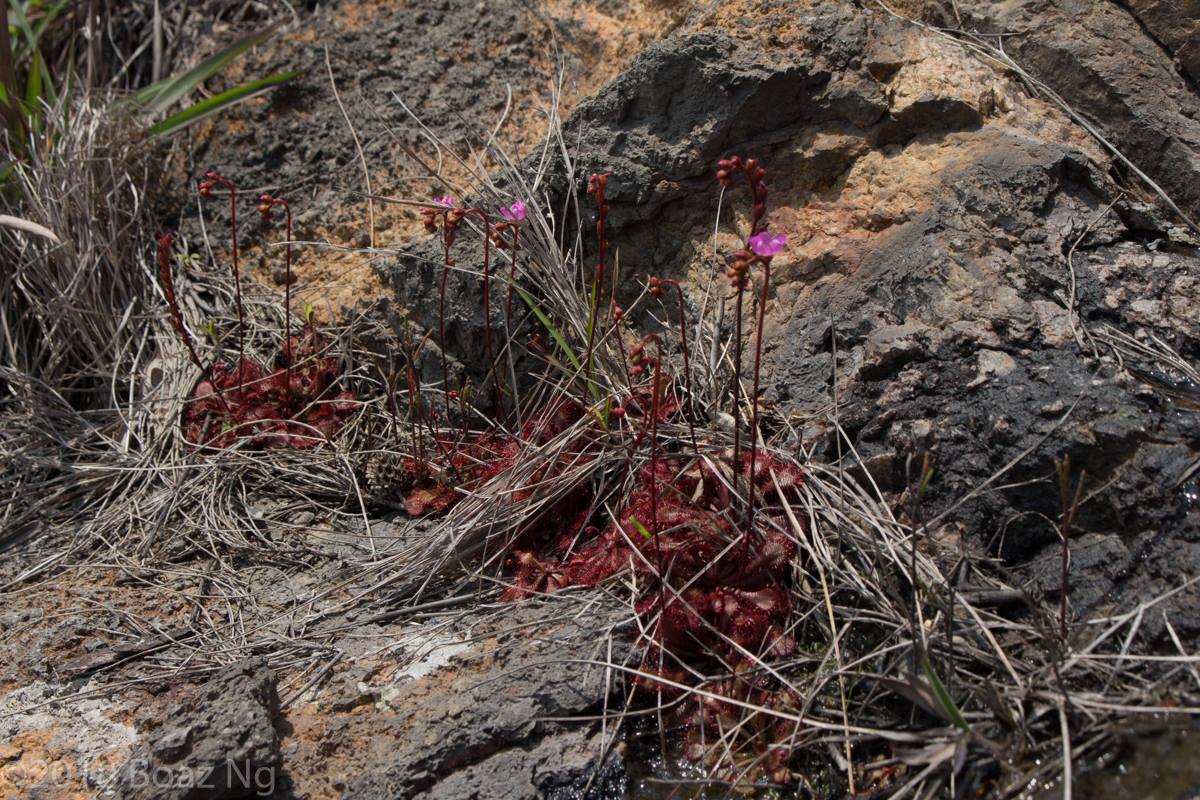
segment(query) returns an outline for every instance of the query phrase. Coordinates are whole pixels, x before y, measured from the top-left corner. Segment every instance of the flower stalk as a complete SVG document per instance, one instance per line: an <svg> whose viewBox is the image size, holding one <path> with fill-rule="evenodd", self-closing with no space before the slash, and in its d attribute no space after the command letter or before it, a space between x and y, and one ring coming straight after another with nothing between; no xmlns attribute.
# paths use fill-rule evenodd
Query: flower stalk
<svg viewBox="0 0 1200 800"><path fill-rule="evenodd" d="M286 218L285 281L284 293L285 321L282 340L283 354L285 359L287 395L285 399L285 407L290 403L292 392L292 368L295 346L291 336L290 315L290 294L292 279L292 256L293 222L289 204L283 199L266 194L262 194L259 199L258 211L265 222L270 222L272 217L272 207L279 206L284 209Z"/></svg>
<svg viewBox="0 0 1200 800"><path fill-rule="evenodd" d="M202 198L210 198L212 189L219 187L227 190L230 197L231 261L231 268L235 284L235 300L238 317L238 361L236 370L239 382L239 392L242 388L245 357L244 341L245 331L244 309L242 300L239 259L237 215L237 191L235 185L215 171L210 171L205 174L205 180L199 183L199 193Z"/></svg>
<svg viewBox="0 0 1200 800"><path fill-rule="evenodd" d="M753 158L744 160L735 155L718 162L717 177L723 187L730 188L736 175L744 176L750 187L752 201L751 224L745 247L734 253L734 262L726 274L736 292L734 370L732 407L734 422L734 487L736 491L737 475L742 469L740 434L740 398L742 359L742 339L743 295L749 280L750 267L756 264L763 268L763 285L758 312L751 406L751 436L747 482L746 517L747 544L753 533L760 383L760 371L765 310L769 289L771 259L786 247L786 236L768 234L764 222L768 192L765 182L766 170Z"/></svg>
<svg viewBox="0 0 1200 800"><path fill-rule="evenodd" d="M599 292L604 280L608 242L606 236L607 217L610 209L606 196L606 189L609 177L608 173L590 175L587 192L594 197L598 214L596 226L596 233L598 241L598 256L593 278L588 324L588 335L584 366L584 384L590 386L596 328L599 326Z"/></svg>
<svg viewBox="0 0 1200 800"><path fill-rule="evenodd" d="M684 294L682 288L678 282L672 279L657 278L652 276L649 280L649 293L654 297L661 300L663 296L662 286L671 286L676 290L678 298L679 321L684 374L685 392L687 399L688 411L685 415L694 452L698 453L698 444L691 412L692 391L691 386L691 375L688 351L688 338Z"/></svg>

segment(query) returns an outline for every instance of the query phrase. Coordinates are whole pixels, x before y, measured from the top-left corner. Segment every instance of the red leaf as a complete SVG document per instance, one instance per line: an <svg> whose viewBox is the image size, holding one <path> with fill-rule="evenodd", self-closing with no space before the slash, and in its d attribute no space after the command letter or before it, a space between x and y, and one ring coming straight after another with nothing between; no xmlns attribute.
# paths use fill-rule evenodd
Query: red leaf
<svg viewBox="0 0 1200 800"><path fill-rule="evenodd" d="M462 495L447 485L434 482L425 482L410 490L405 497L405 510L411 516L421 516L428 513L444 512L458 502Z"/></svg>

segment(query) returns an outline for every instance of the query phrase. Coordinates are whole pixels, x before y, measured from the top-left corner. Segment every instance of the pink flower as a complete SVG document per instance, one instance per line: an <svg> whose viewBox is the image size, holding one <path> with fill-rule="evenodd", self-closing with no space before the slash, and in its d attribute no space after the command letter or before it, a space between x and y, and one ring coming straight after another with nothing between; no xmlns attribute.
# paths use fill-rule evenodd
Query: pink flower
<svg viewBox="0 0 1200 800"><path fill-rule="evenodd" d="M450 208L455 207L455 199L451 196L448 195L440 197L435 197L432 201L437 205Z"/></svg>
<svg viewBox="0 0 1200 800"><path fill-rule="evenodd" d="M503 218L508 221L513 222L521 221L525 219L527 212L526 204L521 200L517 200L509 206L500 209L500 213Z"/></svg>
<svg viewBox="0 0 1200 800"><path fill-rule="evenodd" d="M786 235L782 234L772 235L765 230L749 238L748 245L755 254L761 257L768 258L777 255L785 249L787 241Z"/></svg>

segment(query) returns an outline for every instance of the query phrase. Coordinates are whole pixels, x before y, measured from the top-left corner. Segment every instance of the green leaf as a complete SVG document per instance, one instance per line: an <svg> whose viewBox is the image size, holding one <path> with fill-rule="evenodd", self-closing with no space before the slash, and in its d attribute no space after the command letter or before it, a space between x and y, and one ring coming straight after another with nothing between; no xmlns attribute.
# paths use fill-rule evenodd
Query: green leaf
<svg viewBox="0 0 1200 800"><path fill-rule="evenodd" d="M39 52L35 54L35 62L40 65L41 82L42 84L38 92L37 97L42 100L49 108L53 108L57 105L58 99L58 95L53 82L53 77L41 53Z"/></svg>
<svg viewBox="0 0 1200 800"><path fill-rule="evenodd" d="M6 27L6 36L13 29L20 34L12 43L14 65L29 57L29 64L25 82L25 95L23 105L16 97L16 106L20 114L22 124L34 134L42 129L41 121L47 107L52 108L57 104L58 96L51 73L38 45L41 35L66 4L63 0L48 8L34 27L30 24L25 8L18 2L9 3L9 15L12 24Z"/></svg>
<svg viewBox="0 0 1200 800"><path fill-rule="evenodd" d="M38 48L38 38L35 34L20 3L13 2L9 4L9 15L18 32L23 35L25 42L25 47L31 51L36 52ZM24 54L20 41L14 43L15 47L13 54L14 61L19 61Z"/></svg>
<svg viewBox="0 0 1200 800"><path fill-rule="evenodd" d="M202 62L194 68L183 74L169 77L138 91L134 96L134 103L151 115L157 115L162 113L175 102L219 72L240 55L269 38L282 23L278 22L260 31L249 35L228 46Z"/></svg>
<svg viewBox="0 0 1200 800"><path fill-rule="evenodd" d="M541 309L530 295L519 287L514 287L526 304L543 325L577 371L582 369L579 359L570 348L562 334Z"/></svg>
<svg viewBox="0 0 1200 800"><path fill-rule="evenodd" d="M649 540L652 538L653 534L637 519L631 517L631 521L637 531L642 535L644 539Z"/></svg>
<svg viewBox="0 0 1200 800"><path fill-rule="evenodd" d="M252 97L270 88L290 80L300 73L296 71L290 71L247 83L197 103L151 126L148 132L153 136L173 134L211 115Z"/></svg>
<svg viewBox="0 0 1200 800"><path fill-rule="evenodd" d="M582 372L582 366L576 354L572 351L564 337L540 308L532 297L519 287L513 286L526 304L550 334L558 346L566 356L576 371ZM593 382L589 381L589 390L594 400L598 402L601 398L599 387Z"/></svg>
<svg viewBox="0 0 1200 800"><path fill-rule="evenodd" d="M969 732L969 726L959 709L933 669L927 656L922 659L923 668L930 685L939 704L949 720L962 731Z"/></svg>
<svg viewBox="0 0 1200 800"><path fill-rule="evenodd" d="M48 8L33 28L34 38L39 41L46 28L51 24L68 4L71 0L60 0Z"/></svg>
<svg viewBox="0 0 1200 800"><path fill-rule="evenodd" d="M42 78L42 59L39 53L35 51L26 81L25 98L25 103L27 107L27 113L32 116L36 112L38 99L42 96L43 87Z"/></svg>

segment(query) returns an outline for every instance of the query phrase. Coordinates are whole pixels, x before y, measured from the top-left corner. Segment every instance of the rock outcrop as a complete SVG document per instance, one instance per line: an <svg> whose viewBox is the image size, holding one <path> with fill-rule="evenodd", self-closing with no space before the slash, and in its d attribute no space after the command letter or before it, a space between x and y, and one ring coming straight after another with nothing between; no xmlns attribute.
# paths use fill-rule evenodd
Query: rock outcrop
<svg viewBox="0 0 1200 800"><path fill-rule="evenodd" d="M374 761L363 759L362 773L347 784L345 796L373 800L420 796L439 799L533 797L587 800L622 796L627 781L620 750L595 722L570 723L571 718L592 717L603 712L615 677L600 664L611 657L618 664L629 658L630 643L618 633L611 654L597 621L606 618L610 627L620 619L619 609L587 614L586 621L558 620L560 608L532 603L513 608L503 619L483 627L478 643L456 656L452 667L429 679L401 683L386 701L397 713L388 716L396 744Z"/></svg>
<svg viewBox="0 0 1200 800"><path fill-rule="evenodd" d="M283 783L280 737L276 727L280 712L274 673L261 661L250 660L234 666L170 709L161 726L146 735L145 742L118 772L108 792L124 800L227 800L256 796L272 796Z"/></svg>
<svg viewBox="0 0 1200 800"><path fill-rule="evenodd" d="M1158 596L1200 568L1200 532L1188 489L1200 439L1200 421L1161 391L1172 360L1195 361L1200 343L1196 239L1099 141L1023 81L952 37L874 7L837 3L733 3L646 50L570 119L568 141L578 141L582 171L609 170L610 230L630 295L652 274L669 274L692 286L696 304L723 268L708 257L718 193L713 165L728 153L753 154L770 167L771 229L789 235L789 251L776 260L767 315L764 392L779 413L804 421L805 442L829 460L852 449L878 489L899 495L914 477L905 465L928 449L937 465L928 508L948 536L979 558L999 558L1036 592L1055 593L1057 490L1051 479L1055 457L1067 453L1090 487L1077 527L1071 601L1079 613ZM1113 3L959 3L962 27L1010 32L1004 51L1066 99L1192 216L1200 210L1200 97L1128 10ZM436 311L413 301L432 286L438 254L418 249L390 272L392 287L428 328L436 324ZM476 341L480 332L478 289L464 280L454 312L455 341ZM1200 636L1199 595L1191 588L1164 604L1178 630ZM935 22L943 12L931 4L916 10ZM1131 356L1121 337L1150 346ZM842 440L826 410L836 401Z"/></svg>
<svg viewBox="0 0 1200 800"><path fill-rule="evenodd" d="M958 4L966 26L995 37L1003 33L1004 50L1025 70L1059 94L1074 110L1093 121L1107 140L1150 176L1195 220L1200 216L1200 96L1196 90L1195 75L1177 70L1172 55L1196 53L1197 15L1187 16L1182 7L1170 27L1181 38L1174 52L1146 32L1167 30L1167 5L1182 6L1189 4L1121 3L1114 2L1058 3L1042 0L981 1ZM1111 165L1119 175L1126 169L1115 162Z"/></svg>
<svg viewBox="0 0 1200 800"><path fill-rule="evenodd" d="M1127 0L1123 5L1133 14L1148 35L1174 58L1176 68L1195 84L1200 78L1200 4L1194 0Z"/></svg>

